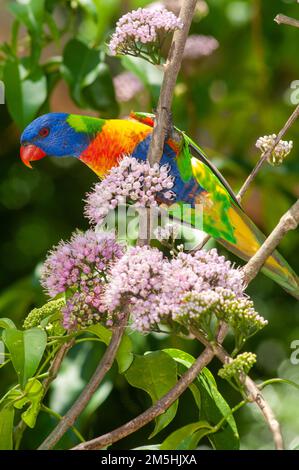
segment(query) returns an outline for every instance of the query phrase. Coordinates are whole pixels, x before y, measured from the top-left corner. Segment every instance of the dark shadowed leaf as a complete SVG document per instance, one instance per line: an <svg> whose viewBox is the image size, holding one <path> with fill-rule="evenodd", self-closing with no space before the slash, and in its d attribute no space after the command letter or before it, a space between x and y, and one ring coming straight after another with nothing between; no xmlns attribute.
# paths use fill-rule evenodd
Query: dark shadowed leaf
<svg viewBox="0 0 299 470"><path fill-rule="evenodd" d="M177 380L177 369L175 361L170 358L167 354L162 351L155 351L142 356L135 356L133 363L125 374L126 378L131 385L147 392L150 396L153 403L166 394L175 384ZM178 404L177 400L169 409L156 419L156 425L154 430L150 437L154 436L164 428L172 421L176 414Z"/></svg>
<svg viewBox="0 0 299 470"><path fill-rule="evenodd" d="M130 366L133 360L132 343L130 338L125 334L122 339L121 343L116 356L116 359L118 363L119 372L124 373ZM108 345L110 341L112 334L110 330L99 324L89 326L86 330L96 335L104 344Z"/></svg>
<svg viewBox="0 0 299 470"><path fill-rule="evenodd" d="M77 39L72 39L66 44L63 55L63 63L61 69L62 74L69 86L71 95L78 106L85 108L90 108L102 111L107 111L111 109L112 115L116 110L116 102L112 80L108 66L103 62L104 58L104 54L97 49L91 48L81 41Z"/></svg>

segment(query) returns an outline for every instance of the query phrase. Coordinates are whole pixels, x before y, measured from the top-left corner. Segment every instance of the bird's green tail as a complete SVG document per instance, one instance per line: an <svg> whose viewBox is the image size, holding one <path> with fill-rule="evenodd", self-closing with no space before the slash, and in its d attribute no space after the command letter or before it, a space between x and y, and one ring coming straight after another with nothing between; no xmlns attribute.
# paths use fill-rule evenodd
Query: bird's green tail
<svg viewBox="0 0 299 470"><path fill-rule="evenodd" d="M217 240L235 254L246 261L252 257L257 251L265 240L265 236L255 225L243 211L241 208L234 204L229 210L229 216L233 226L234 226L234 235L236 239L236 243L235 244L222 239ZM265 274L280 285L289 293L298 299L299 299L299 279L297 275L292 269L284 258L275 250L272 255L267 260L262 270Z"/></svg>

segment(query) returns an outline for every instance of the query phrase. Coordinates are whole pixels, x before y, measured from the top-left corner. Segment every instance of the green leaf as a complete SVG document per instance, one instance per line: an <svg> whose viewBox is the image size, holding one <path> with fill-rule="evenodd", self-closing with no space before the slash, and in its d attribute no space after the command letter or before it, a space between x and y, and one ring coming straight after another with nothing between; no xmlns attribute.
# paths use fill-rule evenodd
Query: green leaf
<svg viewBox="0 0 299 470"><path fill-rule="evenodd" d="M23 420L30 428L34 428L36 421L38 415L41 407L41 402L43 397L44 391L42 384L36 379L33 379L28 381L24 390L24 397L19 400L15 401L14 407L18 409L22 409L25 405L29 403L29 407L23 412L21 416Z"/></svg>
<svg viewBox="0 0 299 470"><path fill-rule="evenodd" d="M125 334L124 334L119 347L116 357L118 364L119 373L124 373L130 366L133 360L132 343L131 339ZM108 345L110 341L112 335L111 331L106 328L100 324L92 325L85 330L94 334L105 344Z"/></svg>
<svg viewBox="0 0 299 470"><path fill-rule="evenodd" d="M44 0L26 0L28 1L16 2L10 3L8 7L12 13L20 22L24 24L30 33L37 35L41 34L43 24L44 12L45 11L44 4Z"/></svg>
<svg viewBox="0 0 299 470"><path fill-rule="evenodd" d="M154 403L168 392L177 382L177 369L175 361L170 358L167 354L162 351L157 351L155 352L150 352L143 356L135 356L133 363L125 374L126 378L131 385L147 392ZM178 400L160 416L156 420L156 425L154 430L150 437L154 436L164 428L172 421L176 414L178 403Z"/></svg>
<svg viewBox="0 0 299 470"><path fill-rule="evenodd" d="M160 446L160 450L194 450L197 446L200 439L211 432L212 428L207 421L200 421L198 422L189 424L182 427L178 429L172 433L164 440Z"/></svg>
<svg viewBox="0 0 299 470"><path fill-rule="evenodd" d="M28 63L25 65L16 59L10 59L5 63L4 72L4 80L6 91L7 106L11 115L19 127L22 129L35 118L38 111L47 98L47 80L41 68L37 67L32 71L30 71Z"/></svg>
<svg viewBox="0 0 299 470"><path fill-rule="evenodd" d="M215 385L214 377L212 380L211 377L211 372L204 369L198 377L199 387L202 400L202 417L207 419L211 424L216 425L223 417L227 418L220 431L210 436L209 439L216 449L227 450L235 450L239 449L239 436L235 420L232 414L230 414L230 407Z"/></svg>
<svg viewBox="0 0 299 470"><path fill-rule="evenodd" d="M13 328L11 329L16 329L16 327L14 323L11 319L7 318L0 318L0 328L6 329Z"/></svg>
<svg viewBox="0 0 299 470"><path fill-rule="evenodd" d="M211 372L206 368L204 368L197 378L196 384L199 389L201 397L201 402L202 418L206 419L212 425L216 425L223 417L227 417L226 421L223 425L221 430L214 434L209 436L209 438L216 449L239 449L239 437L237 428L234 417L230 412L230 408L226 401L218 390L216 382ZM164 351L181 364L188 368L190 368L195 361L194 357L189 354L177 349L165 349Z"/></svg>
<svg viewBox="0 0 299 470"><path fill-rule="evenodd" d="M14 409L11 403L3 406L0 410L0 450L13 450L13 429L14 413Z"/></svg>
<svg viewBox="0 0 299 470"><path fill-rule="evenodd" d="M4 330L3 337L5 343L11 355L11 359L16 372L17 372L22 390L24 388L29 378L33 376L37 369L43 355L47 342L47 336L43 329L33 328L24 331L13 329L8 329Z"/></svg>
<svg viewBox="0 0 299 470"><path fill-rule="evenodd" d="M190 368L191 366L195 360L192 356L184 351L178 349L172 348L168 348L170 349L163 349L163 351L170 355L177 363L185 368ZM196 404L200 412L201 408L201 399L200 392L198 388L195 384L191 384L189 387L190 390L193 395ZM180 368L178 368L180 376L184 373L184 369L180 370Z"/></svg>
<svg viewBox="0 0 299 470"><path fill-rule="evenodd" d="M62 75L69 86L70 92L72 97L78 106L84 108L90 108L102 111L110 111L115 112L116 104L114 89L109 69L107 65L103 62L104 58L103 52L89 47L83 42L76 39L71 39L66 45L63 54L63 63L61 67L61 71Z"/></svg>
<svg viewBox="0 0 299 470"><path fill-rule="evenodd" d="M82 90L82 95L88 107L101 111L105 111L109 112L109 117L117 116L118 112L118 105L116 101L114 87L109 67L104 62L98 66L98 75L93 83Z"/></svg>

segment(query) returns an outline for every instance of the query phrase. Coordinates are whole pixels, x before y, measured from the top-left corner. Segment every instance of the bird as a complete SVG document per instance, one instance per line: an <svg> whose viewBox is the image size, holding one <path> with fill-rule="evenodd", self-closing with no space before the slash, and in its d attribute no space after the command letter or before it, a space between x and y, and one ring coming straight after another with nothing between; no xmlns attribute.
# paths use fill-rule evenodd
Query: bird
<svg viewBox="0 0 299 470"><path fill-rule="evenodd" d="M88 116L65 113L49 113L38 117L27 126L21 136L20 157L24 164L31 168L31 162L50 156L58 158L70 156L84 163L102 179L120 162L122 157L129 155L141 161L146 161L155 121L154 114L132 111L128 119L105 119ZM190 209L192 221L196 216L196 209L200 203L202 210L203 230L239 258L248 261L259 249L266 237L244 211L229 184L196 143L182 131L173 126L165 137L163 154L160 161L160 165L167 165L174 182L173 188L174 198L171 202L187 205ZM299 299L299 279L297 275L277 250L264 263L263 270L265 274L280 285L290 294ZM158 202L163 207L170 203L162 195Z"/></svg>

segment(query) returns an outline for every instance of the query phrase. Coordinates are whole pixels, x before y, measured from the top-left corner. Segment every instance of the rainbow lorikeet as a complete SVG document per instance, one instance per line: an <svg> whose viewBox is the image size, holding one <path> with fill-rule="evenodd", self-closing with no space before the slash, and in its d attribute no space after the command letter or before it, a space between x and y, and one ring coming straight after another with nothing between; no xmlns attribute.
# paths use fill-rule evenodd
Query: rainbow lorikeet
<svg viewBox="0 0 299 470"><path fill-rule="evenodd" d="M145 113L132 113L130 119L105 119L62 113L49 113L34 120L24 131L21 137L21 159L29 167L31 161L38 160L48 155L58 157L71 156L80 160L90 167L102 179L112 167L117 165L123 155L130 155L141 160L146 159L154 123L153 116ZM266 238L245 213L239 204L231 188L216 168L212 165L199 147L182 132L175 128L172 136L166 139L161 164L169 164L170 172L174 179L175 202L188 204L192 211L198 203L203 204L203 230L241 258L247 260L253 256ZM264 272L294 296L299 298L299 278L280 254L276 250L263 267Z"/></svg>

